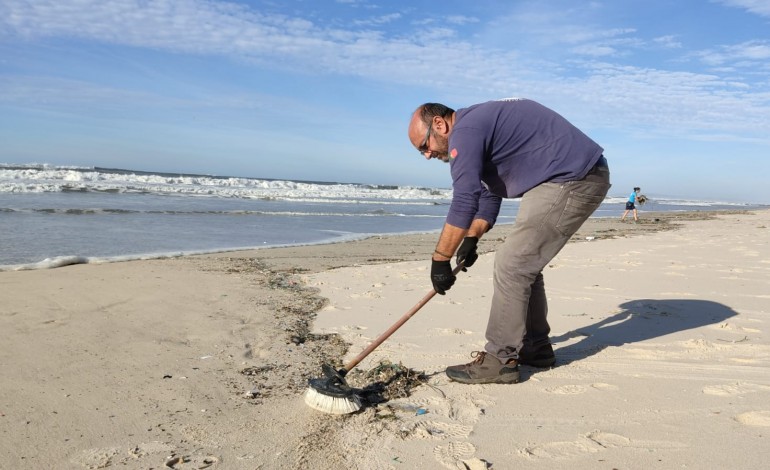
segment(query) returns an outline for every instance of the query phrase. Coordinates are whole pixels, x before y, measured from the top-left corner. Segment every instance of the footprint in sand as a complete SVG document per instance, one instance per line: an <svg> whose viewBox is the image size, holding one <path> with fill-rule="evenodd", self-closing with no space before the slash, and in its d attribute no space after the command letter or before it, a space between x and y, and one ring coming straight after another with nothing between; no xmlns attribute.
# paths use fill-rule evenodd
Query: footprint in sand
<svg viewBox="0 0 770 470"><path fill-rule="evenodd" d="M596 453L606 449L618 447L631 447L631 439L621 435L599 431L592 431L576 441L569 441L553 442L532 446L519 450L519 454L531 458L543 458L556 460L572 458L587 454Z"/></svg>
<svg viewBox="0 0 770 470"><path fill-rule="evenodd" d="M451 404L448 417L454 420L464 423L473 423L477 422L487 406L484 402L479 402L471 400L461 399L456 399Z"/></svg>
<svg viewBox="0 0 770 470"><path fill-rule="evenodd" d="M770 427L770 411L766 411L756 411L748 412L737 415L734 419L738 422L744 425L753 426Z"/></svg>
<svg viewBox="0 0 770 470"><path fill-rule="evenodd" d="M433 397L419 398L412 397L408 402L403 403L403 409L422 408L426 409L434 416L438 416L465 424L472 424L476 423L488 408L493 405L494 401L489 397L483 395L470 397L449 399ZM399 403L395 401L395 406L399 408Z"/></svg>
<svg viewBox="0 0 770 470"><path fill-rule="evenodd" d="M434 448L433 453L437 461L446 468L455 469L461 469L467 467L461 462L472 457L476 450L474 446L467 442L451 442L445 445L440 445Z"/></svg>
<svg viewBox="0 0 770 470"><path fill-rule="evenodd" d="M483 460L476 458L472 458L476 450L473 445L465 440L473 430L473 424L477 422L485 409L494 404L492 397L476 394L450 399L432 396L424 397L413 396L408 400L400 400L391 404L408 412L415 410L424 409L431 415L423 416L413 416L414 421L406 425L402 425L400 433L403 438L440 440L444 442L434 448L433 452L437 461L446 468L467 470L468 469L479 470L488 468ZM436 419L422 420L430 416L441 418L445 418L450 421Z"/></svg>

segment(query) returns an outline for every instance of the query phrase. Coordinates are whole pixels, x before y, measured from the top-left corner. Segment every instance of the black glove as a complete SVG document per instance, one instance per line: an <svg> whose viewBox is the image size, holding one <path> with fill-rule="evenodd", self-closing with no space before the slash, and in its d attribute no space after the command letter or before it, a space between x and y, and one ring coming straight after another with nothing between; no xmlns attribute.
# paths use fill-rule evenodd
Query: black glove
<svg viewBox="0 0 770 470"><path fill-rule="evenodd" d="M432 260L431 273L431 278L433 286L436 292L441 295L445 295L445 292L450 289L457 277L453 274L450 261L440 261Z"/></svg>
<svg viewBox="0 0 770 470"><path fill-rule="evenodd" d="M477 250L477 246L479 239L478 237L465 237L456 254L456 261L458 265L463 264L464 266L462 270L467 271L466 267L471 267L478 258Z"/></svg>

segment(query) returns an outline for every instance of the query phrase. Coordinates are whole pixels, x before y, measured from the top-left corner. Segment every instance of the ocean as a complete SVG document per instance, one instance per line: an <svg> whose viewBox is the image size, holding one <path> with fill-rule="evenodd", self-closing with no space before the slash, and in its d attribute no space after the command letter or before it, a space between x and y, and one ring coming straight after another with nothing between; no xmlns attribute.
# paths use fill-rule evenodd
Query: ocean
<svg viewBox="0 0 770 470"><path fill-rule="evenodd" d="M441 231L451 198L451 189L230 177L176 173L158 173L117 169L51 166L43 164L16 165L0 163L0 271L51 268L72 264L157 258L258 248L338 242L378 235ZM662 211L750 209L756 205L652 198L640 211ZM624 197L608 197L593 217L619 217L626 201ZM505 200L497 224L513 223L518 209L518 200Z"/></svg>

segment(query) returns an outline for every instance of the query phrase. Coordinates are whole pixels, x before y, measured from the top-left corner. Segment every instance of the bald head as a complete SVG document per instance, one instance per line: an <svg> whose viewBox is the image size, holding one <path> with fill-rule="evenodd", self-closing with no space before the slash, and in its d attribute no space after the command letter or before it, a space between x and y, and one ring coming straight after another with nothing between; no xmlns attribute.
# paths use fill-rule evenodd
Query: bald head
<svg viewBox="0 0 770 470"><path fill-rule="evenodd" d="M422 143L424 137L427 131L428 124L424 122L421 115L423 106L419 106L413 113L411 117L408 129L408 138L414 147L419 147Z"/></svg>

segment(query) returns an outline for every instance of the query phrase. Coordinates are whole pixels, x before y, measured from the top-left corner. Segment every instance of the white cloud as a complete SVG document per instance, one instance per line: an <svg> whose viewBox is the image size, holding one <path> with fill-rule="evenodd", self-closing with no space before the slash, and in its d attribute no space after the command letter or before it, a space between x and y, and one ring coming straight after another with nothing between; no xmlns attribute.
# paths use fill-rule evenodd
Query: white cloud
<svg viewBox="0 0 770 470"><path fill-rule="evenodd" d="M767 118L770 108L770 93L759 93L742 82L729 82L718 76L688 72L675 72L606 63L590 63L586 78L549 83L547 88L532 89L546 96L545 103L560 102L559 110L577 122L596 127L620 130L630 134L667 136L689 139L694 136L717 132L732 136L736 140L755 139L769 144L770 122Z"/></svg>
<svg viewBox="0 0 770 470"><path fill-rule="evenodd" d="M0 5L0 31L32 40L38 37L73 37L100 42L180 53L225 56L270 67L288 68L304 73L349 75L399 84L431 87L466 103L470 97L491 98L514 95L531 97L547 102L557 102L577 117L609 127L643 128L687 134L720 128L738 134L770 136L770 100L767 93L767 68L756 67L751 73L764 73L764 82L752 83L734 71L741 66L760 63L770 58L770 45L760 40L700 52L697 57L709 65L729 72L729 79L722 78L715 69L712 75L629 66L608 62L642 46L634 28L602 28L588 22L575 27L566 10L555 13L533 9L506 18L525 28L516 34L561 50L549 63L538 54L545 45L537 45L527 57L515 47L503 50L473 42L450 25L473 19L443 21L441 27L421 27L397 35L361 24L348 29L323 26L303 18L263 13L242 5L204 0L158 0L141 4L131 0L91 1L37 0L34 5L22 0L5 0ZM678 44L672 36L662 36L654 42L671 47ZM380 24L401 19L397 14L378 16ZM605 60L601 63L577 61L577 55ZM500 31L511 31L511 23L499 22L496 27Z"/></svg>
<svg viewBox="0 0 770 470"><path fill-rule="evenodd" d="M766 0L717 0L722 4L733 7L742 8L750 12L761 16L770 17L770 3Z"/></svg>
<svg viewBox="0 0 770 470"><path fill-rule="evenodd" d="M765 60L770 58L770 42L764 41L751 41L739 45L732 51L736 56L752 60Z"/></svg>
<svg viewBox="0 0 770 470"><path fill-rule="evenodd" d="M587 44L585 45L577 46L570 49L573 52L577 54L590 56L597 57L605 56L609 56L613 55L617 53L616 49L608 45L596 44Z"/></svg>
<svg viewBox="0 0 770 470"><path fill-rule="evenodd" d="M659 37L653 39L653 42L665 48L673 49L677 49L682 48L682 43L677 40L676 36L672 35L667 35Z"/></svg>
<svg viewBox="0 0 770 470"><path fill-rule="evenodd" d="M745 67L753 67L761 64L770 59L770 41L751 40L740 44L723 46L713 49L698 52L696 55L705 63L712 66L720 66L728 64Z"/></svg>

